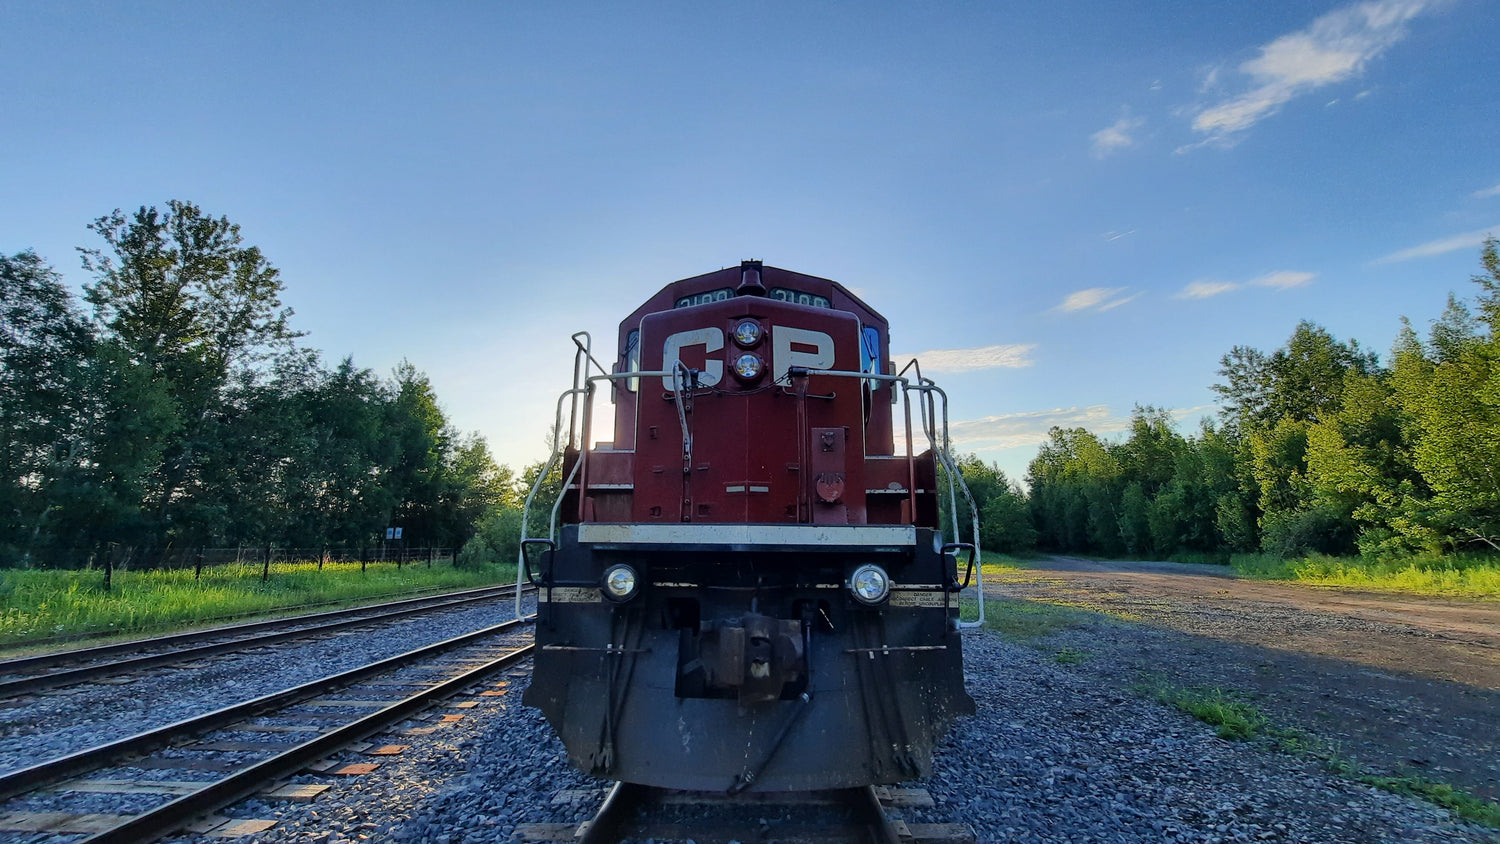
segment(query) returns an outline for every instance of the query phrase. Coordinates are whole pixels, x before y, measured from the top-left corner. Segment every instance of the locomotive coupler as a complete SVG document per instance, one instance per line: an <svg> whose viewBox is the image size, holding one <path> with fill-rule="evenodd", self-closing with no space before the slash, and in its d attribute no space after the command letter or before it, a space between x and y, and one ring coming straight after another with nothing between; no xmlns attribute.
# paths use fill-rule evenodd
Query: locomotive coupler
<svg viewBox="0 0 1500 844"><path fill-rule="evenodd" d="M736 691L740 704L745 706L776 701L788 685L798 684L806 675L806 655L804 651L803 621L779 619L757 614L748 614L739 618L705 624L701 655L710 686Z"/></svg>

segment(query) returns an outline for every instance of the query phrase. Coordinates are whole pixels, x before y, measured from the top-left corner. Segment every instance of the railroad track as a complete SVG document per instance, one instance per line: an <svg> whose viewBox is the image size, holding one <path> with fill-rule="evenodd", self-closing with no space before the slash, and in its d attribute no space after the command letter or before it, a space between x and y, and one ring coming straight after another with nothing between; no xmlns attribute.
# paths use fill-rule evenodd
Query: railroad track
<svg viewBox="0 0 1500 844"><path fill-rule="evenodd" d="M528 632L534 616L502 623L278 692L14 771L0 778L0 836L87 836L87 842L146 842L185 827L217 809L261 792L329 755L399 724L444 698L462 692L529 658L532 648ZM92 810L87 798L99 794L130 795L145 807L127 814L108 814ZM307 737L293 742L266 740L266 735ZM152 779L169 770L171 779ZM73 800L78 808L57 808ZM431 727L408 731L420 735ZM296 799L295 791L280 796ZM503 687L487 693L505 694Z"/></svg>
<svg viewBox="0 0 1500 844"><path fill-rule="evenodd" d="M618 782L608 792L592 819L581 824L524 824L516 832L528 842L570 841L579 844L614 844L621 841L689 841L705 844L770 840L787 844L971 844L976 840L972 828L958 824L908 824L890 815L889 809L932 806L931 796L921 789L869 787L798 793L768 793L746 792L732 796L722 793L680 792ZM559 795L559 803L577 798L577 794Z"/></svg>
<svg viewBox="0 0 1500 844"><path fill-rule="evenodd" d="M432 612L437 612L515 595L515 585L482 588L339 610L246 623L141 640L123 642L0 661L0 699L116 676L147 668L192 661L199 658L252 649Z"/></svg>

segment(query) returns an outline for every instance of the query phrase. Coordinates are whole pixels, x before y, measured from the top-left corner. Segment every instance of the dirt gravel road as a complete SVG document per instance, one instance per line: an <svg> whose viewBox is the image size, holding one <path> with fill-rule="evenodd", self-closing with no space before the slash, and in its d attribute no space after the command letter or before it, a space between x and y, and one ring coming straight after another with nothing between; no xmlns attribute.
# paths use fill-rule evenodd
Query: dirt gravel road
<svg viewBox="0 0 1500 844"><path fill-rule="evenodd" d="M1072 627L1035 643L1082 660L1074 668L1101 683L1136 689L1152 684L1221 689L1246 695L1276 725L1301 729L1373 772L1418 776L1459 785L1491 801L1500 801L1500 601L1440 599L1238 579L1227 568L1170 563L1101 561L1056 556L986 577L986 593L996 599L1037 601L1074 607Z"/></svg>

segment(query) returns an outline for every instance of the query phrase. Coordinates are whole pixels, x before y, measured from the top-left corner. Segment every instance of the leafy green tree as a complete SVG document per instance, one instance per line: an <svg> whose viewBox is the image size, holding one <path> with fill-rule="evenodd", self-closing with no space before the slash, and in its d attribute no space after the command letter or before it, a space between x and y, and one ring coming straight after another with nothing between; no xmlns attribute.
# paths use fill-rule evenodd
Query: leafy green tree
<svg viewBox="0 0 1500 844"><path fill-rule="evenodd" d="M1253 463L1252 472L1259 490L1258 506L1265 514L1303 509L1311 503L1312 493L1305 476L1307 441L1307 422L1292 418L1282 418L1271 427L1253 432L1249 438Z"/></svg>
<svg viewBox="0 0 1500 844"><path fill-rule="evenodd" d="M389 475L389 483L398 502L392 523L403 527L406 535L419 542L443 542L447 537L443 506L448 487L445 461L455 435L439 406L429 379L406 360L394 372L394 399L389 406L385 425L396 446L395 459Z"/></svg>
<svg viewBox="0 0 1500 844"><path fill-rule="evenodd" d="M955 462L979 512L980 547L984 551L1011 553L1030 551L1036 544L1036 532L1031 523L1026 497L994 463L985 463L976 454L959 455ZM973 520L967 503L960 495L957 502L960 509L958 523L960 541L972 541ZM952 524L945 480L940 476L940 518L945 530Z"/></svg>
<svg viewBox="0 0 1500 844"><path fill-rule="evenodd" d="M1245 438L1236 436L1232 429L1205 424L1196 443L1196 450L1201 462L1202 479L1212 512L1212 530L1206 524L1199 528L1199 549L1206 550L1252 551L1259 546L1258 524L1258 487L1253 476L1250 444ZM1206 521L1210 518L1205 513L1202 520Z"/></svg>
<svg viewBox="0 0 1500 844"><path fill-rule="evenodd" d="M292 531L301 538L297 542L319 541L354 548L374 538L387 526L399 500L387 478L396 460L396 446L385 425L389 412L390 390L371 370L357 367L347 356L331 371L321 371L315 381L295 394L306 428L296 455L297 468L289 471L288 508L293 516Z"/></svg>
<svg viewBox="0 0 1500 844"><path fill-rule="evenodd" d="M447 542L461 546L472 536L486 514L508 508L519 510L514 487L514 477L510 469L495 462L484 439L473 434L459 437L447 459L447 475L451 491L446 500Z"/></svg>
<svg viewBox="0 0 1500 844"><path fill-rule="evenodd" d="M1430 494L1414 465L1412 450L1396 408L1389 376L1353 375L1346 379L1341 410L1308 428L1307 476L1317 502L1325 507L1349 511L1359 527L1359 549L1366 553L1405 553L1431 546L1432 536L1397 525L1415 498L1426 499Z"/></svg>
<svg viewBox="0 0 1500 844"><path fill-rule="evenodd" d="M1128 437L1116 451L1123 476L1140 485L1147 498L1154 497L1176 474L1178 457L1186 450L1186 441L1176 430L1170 415L1166 410L1150 406L1136 406L1133 411Z"/></svg>
<svg viewBox="0 0 1500 844"><path fill-rule="evenodd" d="M203 500L204 473L221 451L226 393L232 374L252 369L290 349L296 334L287 327L290 310L281 305L281 278L256 247L244 245L239 227L223 217L213 218L191 203L172 200L165 212L146 206L129 216L118 210L94 221L89 227L105 241L107 249L81 249L84 266L96 279L83 289L107 340L113 342L132 366L142 367L165 392L159 426L145 429L144 420L115 432L143 440L132 449L138 456L149 453L151 444L160 444L160 462L149 474L145 515L157 537L168 542L209 536L220 520L212 503Z"/></svg>
<svg viewBox="0 0 1500 844"><path fill-rule="evenodd" d="M1119 531L1119 505L1123 487L1121 464L1111 449L1094 434L1082 428L1053 428L1028 468L1028 484L1031 489L1031 510L1042 546L1065 551L1095 551L1115 553L1123 549Z"/></svg>
<svg viewBox="0 0 1500 844"><path fill-rule="evenodd" d="M1306 321L1299 323L1287 343L1268 356L1239 346L1221 361L1220 375L1226 380L1213 386L1224 400L1227 427L1234 437L1243 438L1255 489L1263 546L1289 553L1303 547L1337 551L1353 549L1353 506L1346 500L1316 500L1307 465L1309 427L1333 418L1342 408L1345 382L1380 372L1375 356L1362 350L1356 341L1341 342L1320 326ZM1221 535L1237 537L1235 544L1243 542L1249 509L1243 500L1222 500L1216 508ZM1309 539L1317 529L1328 535Z"/></svg>
<svg viewBox="0 0 1500 844"><path fill-rule="evenodd" d="M546 460L540 460L524 467L517 489L519 498L524 506L527 497L535 490L526 524L527 537L548 537L552 509L561 492L563 477L562 466L555 466L543 479L542 472L546 467ZM563 520L560 513L559 521Z"/></svg>
<svg viewBox="0 0 1500 844"><path fill-rule="evenodd" d="M1140 481L1132 481L1126 485L1122 494L1119 510L1119 532L1126 551L1132 554L1147 554L1154 550L1154 545L1150 522L1151 518L1152 504Z"/></svg>
<svg viewBox="0 0 1500 844"><path fill-rule="evenodd" d="M93 377L88 363L96 345L94 335L75 306L59 275L32 251L0 257L0 474L0 524L4 524L4 542L25 557L51 537L45 532L71 494L67 487L88 464L90 444L89 430L98 412L88 381Z"/></svg>
<svg viewBox="0 0 1500 844"><path fill-rule="evenodd" d="M474 535L463 547L459 557L459 564L469 566L490 563L513 563L517 561L521 534L522 513L519 507L506 505L492 510L480 521Z"/></svg>
<svg viewBox="0 0 1500 844"><path fill-rule="evenodd" d="M1268 356L1252 348L1237 346L1222 358L1219 373L1225 381L1211 386L1221 398L1225 420L1235 429L1245 431L1271 427L1284 418L1309 423L1339 407L1344 377L1349 373L1370 374L1378 368L1374 355L1361 350L1357 341L1339 342L1325 328L1303 320L1285 344Z"/></svg>
<svg viewBox="0 0 1500 844"><path fill-rule="evenodd" d="M1225 382L1212 384L1211 389L1219 395L1223 418L1235 429L1263 424L1271 418L1270 403L1274 387L1269 358L1259 350L1249 346L1237 345L1222 357L1219 373Z"/></svg>
<svg viewBox="0 0 1500 844"><path fill-rule="evenodd" d="M978 510L982 514L985 504L996 495L1008 488L1009 483L1002 471L992 464L986 464L974 454L956 455L954 462ZM948 472L939 464L938 475L939 523L945 532L950 530L954 522L948 491ZM973 513L960 491L955 496L958 509L958 541L972 542Z"/></svg>
<svg viewBox="0 0 1500 844"><path fill-rule="evenodd" d="M294 341L279 274L227 218L210 216L191 203L174 201L127 215L118 210L89 225L104 247L80 250L92 280L83 288L95 320L84 318L56 272L32 252L0 257L0 524L0 555L25 562L80 562L97 543L119 544L139 560L144 550L216 542L355 546L370 541L388 524L403 525L412 541L464 544L485 514L517 505L511 473L494 462L482 438L460 435L446 422L428 378L405 361L388 382L346 360L330 371Z"/></svg>
<svg viewBox="0 0 1500 844"><path fill-rule="evenodd" d="M89 227L104 239L110 250L81 249L85 269L95 272L96 283L85 286L85 299L95 307L96 316L125 346L168 373L180 359L198 359L212 371L226 372L236 365L262 360L287 346L296 335L286 324L292 312L280 304L283 285L277 270L268 263L257 247L244 245L239 226L222 217L212 217L190 202L171 200L165 213L154 207L143 207L129 217L119 210L95 220Z"/></svg>
<svg viewBox="0 0 1500 844"><path fill-rule="evenodd" d="M1441 537L1455 545L1481 545L1500 551L1500 479L1494 468L1500 465L1500 370L1495 363L1500 357L1500 251L1494 238L1486 241L1481 255L1485 273L1472 277L1481 290L1476 301L1480 318L1470 324L1453 302L1434 327L1430 351L1421 349L1407 331L1399 342L1391 381L1405 436L1411 441L1413 462L1431 497L1416 490L1403 501L1406 533Z"/></svg>
<svg viewBox="0 0 1500 844"><path fill-rule="evenodd" d="M1454 294L1450 293L1443 314L1431 325L1429 346L1433 360L1438 363L1458 362L1481 341L1478 332L1479 325L1466 306Z"/></svg>
<svg viewBox="0 0 1500 844"><path fill-rule="evenodd" d="M1032 551L1037 545L1037 532L1032 523L1027 499L1013 485L986 501L981 510L980 523L981 547L986 551L1014 554Z"/></svg>

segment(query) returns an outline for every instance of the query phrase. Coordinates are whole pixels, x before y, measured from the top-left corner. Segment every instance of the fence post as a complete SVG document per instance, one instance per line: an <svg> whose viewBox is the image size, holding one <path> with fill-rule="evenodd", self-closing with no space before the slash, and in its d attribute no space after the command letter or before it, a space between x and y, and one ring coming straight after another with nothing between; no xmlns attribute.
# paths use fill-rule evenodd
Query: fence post
<svg viewBox="0 0 1500 844"><path fill-rule="evenodd" d="M326 544L322 548L318 563L318 572L323 570L324 563L328 555L328 550Z"/></svg>
<svg viewBox="0 0 1500 844"><path fill-rule="evenodd" d="M271 558L271 546L267 545L264 550L263 565L262 582L268 582Z"/></svg>
<svg viewBox="0 0 1500 844"><path fill-rule="evenodd" d="M204 548L201 546L195 557L195 580L201 579L201 575L204 559Z"/></svg>
<svg viewBox="0 0 1500 844"><path fill-rule="evenodd" d="M361 570L362 574L365 573L367 567L368 551L365 546L361 546L360 560L361 562Z"/></svg>
<svg viewBox="0 0 1500 844"><path fill-rule="evenodd" d="M435 549L431 546L428 547L427 562L427 567L430 569L432 566L434 555Z"/></svg>
<svg viewBox="0 0 1500 844"><path fill-rule="evenodd" d="M108 545L100 544L104 558L104 590L108 593L112 588L112 581L113 567L112 554Z"/></svg>

